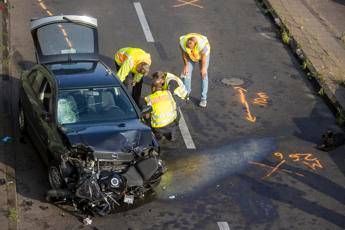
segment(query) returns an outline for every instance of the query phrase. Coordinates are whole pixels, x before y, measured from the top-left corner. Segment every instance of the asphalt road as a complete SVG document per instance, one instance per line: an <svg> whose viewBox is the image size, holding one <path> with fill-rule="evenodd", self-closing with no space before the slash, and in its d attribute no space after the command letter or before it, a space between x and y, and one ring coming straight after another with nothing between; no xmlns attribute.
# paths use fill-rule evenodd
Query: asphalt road
<svg viewBox="0 0 345 230"><path fill-rule="evenodd" d="M84 14L99 18L99 40L102 58L109 66L113 67L112 56L117 49L126 46L140 47L151 53L153 61L152 70L162 70L179 74L182 69L182 62L178 48L178 36L190 32L198 32L208 37L212 47L209 74L209 91L208 108L202 109L197 106L200 92L200 81L197 68L194 72L191 103L179 102L196 150L186 149L182 134L176 144L162 143L162 150L169 169L154 197L149 197L137 207L131 208L104 218L95 218L92 225L84 228L97 229L345 229L345 189L343 148L328 154L314 148L322 133L329 128L338 130L334 116L317 93L293 56L276 37L275 28L263 14L253 0L232 1L226 0L167 1L159 0L140 0L141 4L155 42L147 42L132 0L105 0L101 1L83 0L64 1L50 0L11 0L11 44L14 61L10 83L1 87L12 87L11 101L14 106L17 102L17 85L20 71L33 65L35 61L29 29L29 18L47 16L47 12L39 1L53 14ZM55 206L43 201L48 185L45 167L30 143L23 144L18 142L18 136L14 136L18 201L19 229L79 229L83 227L77 215L67 207ZM244 81L242 88L247 91L240 91L221 83L224 78L238 78ZM248 101L248 109L241 103L240 94ZM245 118L249 115L256 118L254 123ZM148 84L146 88L143 94L148 94ZM255 99L263 104L254 104ZM278 165L278 171L271 172Z"/></svg>

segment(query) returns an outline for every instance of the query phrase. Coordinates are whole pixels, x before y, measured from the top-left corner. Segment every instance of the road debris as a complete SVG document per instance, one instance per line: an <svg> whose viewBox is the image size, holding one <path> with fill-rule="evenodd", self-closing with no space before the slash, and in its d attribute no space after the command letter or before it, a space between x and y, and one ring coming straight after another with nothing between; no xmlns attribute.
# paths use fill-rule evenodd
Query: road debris
<svg viewBox="0 0 345 230"><path fill-rule="evenodd" d="M12 137L8 136L3 137L1 140L3 143L7 143L11 141L12 139Z"/></svg>
<svg viewBox="0 0 345 230"><path fill-rule="evenodd" d="M170 194L169 199L175 199L177 197L175 195L171 195Z"/></svg>
<svg viewBox="0 0 345 230"><path fill-rule="evenodd" d="M83 223L85 226L93 224L92 223L92 219L89 217L87 217L83 219Z"/></svg>

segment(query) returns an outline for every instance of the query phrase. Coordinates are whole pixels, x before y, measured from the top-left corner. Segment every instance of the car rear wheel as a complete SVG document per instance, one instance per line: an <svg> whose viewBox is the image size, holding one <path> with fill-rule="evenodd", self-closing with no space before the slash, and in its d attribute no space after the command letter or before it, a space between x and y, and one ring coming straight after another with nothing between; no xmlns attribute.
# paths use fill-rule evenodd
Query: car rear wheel
<svg viewBox="0 0 345 230"><path fill-rule="evenodd" d="M21 134L25 134L26 132L26 120L23 108L20 105L19 109L18 122L19 126L19 130Z"/></svg>
<svg viewBox="0 0 345 230"><path fill-rule="evenodd" d="M50 165L48 175L49 179L49 183L52 189L59 189L63 188L65 183L64 182L63 178L62 178L60 170L58 166L55 165L57 164L51 164L51 167Z"/></svg>

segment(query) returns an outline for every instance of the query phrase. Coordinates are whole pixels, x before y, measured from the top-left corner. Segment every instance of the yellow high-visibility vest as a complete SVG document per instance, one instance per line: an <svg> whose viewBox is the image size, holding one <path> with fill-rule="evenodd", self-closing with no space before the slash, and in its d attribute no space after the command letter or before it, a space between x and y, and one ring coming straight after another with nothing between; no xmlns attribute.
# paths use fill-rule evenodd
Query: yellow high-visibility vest
<svg viewBox="0 0 345 230"><path fill-rule="evenodd" d="M140 63L144 62L148 64L149 65L151 65L151 58L150 54L139 48L138 48L124 47L126 48L122 48L115 53L114 58L116 63L120 66L126 61L129 61L130 69L131 72L136 75L140 75L141 76L142 75L137 72L137 67ZM136 82L140 81L140 79L135 79Z"/></svg>
<svg viewBox="0 0 345 230"><path fill-rule="evenodd" d="M190 33L186 35L180 37L180 45L183 50L184 51L188 54L189 58L193 61L196 62L200 61L201 57L200 53L206 46L207 48L207 53L204 55L209 55L210 51L210 46L207 37L200 34L194 33ZM190 37L195 37L197 40L197 42L194 48L192 49L186 47L186 44L189 38L192 38Z"/></svg>
<svg viewBox="0 0 345 230"><path fill-rule="evenodd" d="M174 91L174 94L181 98L181 99L185 99L185 96L186 98L188 92L187 91L185 87L185 86L180 78L175 75L168 72L166 72L165 75L165 79L163 87L163 90L167 90L169 89L169 85L170 81L177 81L175 82L179 85L178 86Z"/></svg>
<svg viewBox="0 0 345 230"><path fill-rule="evenodd" d="M146 97L145 98L146 104L152 106L151 119L151 126L154 128L161 128L166 126L170 124L176 120L177 116L176 104L169 90L160 90Z"/></svg>

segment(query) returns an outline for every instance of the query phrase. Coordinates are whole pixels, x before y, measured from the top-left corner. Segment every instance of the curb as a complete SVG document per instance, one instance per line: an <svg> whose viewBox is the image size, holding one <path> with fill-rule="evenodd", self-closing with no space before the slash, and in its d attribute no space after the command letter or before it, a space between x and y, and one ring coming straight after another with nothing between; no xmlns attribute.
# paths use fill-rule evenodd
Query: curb
<svg viewBox="0 0 345 230"><path fill-rule="evenodd" d="M15 164L16 160L15 147L15 143L7 143L3 148L5 154L6 164L4 171L5 171L6 181L8 181L6 189L7 191L7 204L8 212L7 216L9 220L8 221L8 229L13 230L17 229L18 225L17 191L16 186ZM12 78L11 80L10 58L10 23L9 10L10 4L8 0L0 0L0 8L1 6L0 18L1 28L0 26L1 34L1 51L2 62L0 63L1 67L0 69L1 71L2 77L0 80L5 82L7 82L3 84L11 84ZM13 124L10 119L14 117L13 105L5 105L6 109L5 114L9 120L8 124L2 124L8 135L13 136L15 132ZM12 88L8 90L12 93Z"/></svg>
<svg viewBox="0 0 345 230"><path fill-rule="evenodd" d="M256 0L259 4L265 8L267 13L272 17L275 24L280 29L282 42L290 47L291 50L298 58L301 61L303 70L307 72L308 79L315 78L321 89L318 93L322 96L329 102L336 114L337 121L340 126L344 126L345 120L345 104L340 102L334 92L337 86L338 85L331 80L327 79L323 79L319 77L320 75L317 71L313 64L309 59L307 55L304 53L303 48L295 39L289 32L289 29L284 23L280 16L275 11L269 0Z"/></svg>

